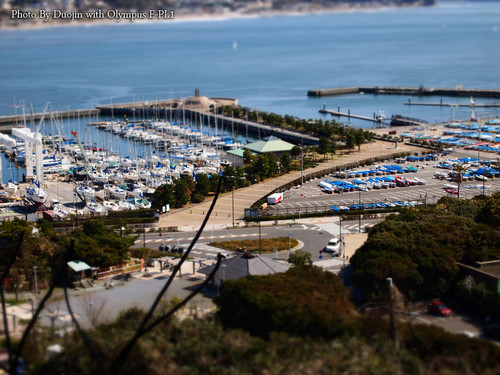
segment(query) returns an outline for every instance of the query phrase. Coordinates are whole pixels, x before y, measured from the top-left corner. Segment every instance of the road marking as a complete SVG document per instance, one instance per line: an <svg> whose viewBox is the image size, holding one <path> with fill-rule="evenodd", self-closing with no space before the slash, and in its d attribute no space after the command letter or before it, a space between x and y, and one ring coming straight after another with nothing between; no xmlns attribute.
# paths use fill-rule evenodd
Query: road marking
<svg viewBox="0 0 500 375"><path fill-rule="evenodd" d="M340 267L344 266L344 264L345 264L349 264L347 262L345 263L344 262L343 260L335 259L327 259L325 260L321 260L314 262L313 261L313 265L318 266L323 268Z"/></svg>

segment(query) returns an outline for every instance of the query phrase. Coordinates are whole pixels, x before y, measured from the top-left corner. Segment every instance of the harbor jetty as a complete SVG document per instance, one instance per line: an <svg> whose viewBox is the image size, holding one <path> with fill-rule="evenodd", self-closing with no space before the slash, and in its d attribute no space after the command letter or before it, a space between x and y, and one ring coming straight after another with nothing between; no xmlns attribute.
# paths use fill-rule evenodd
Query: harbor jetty
<svg viewBox="0 0 500 375"><path fill-rule="evenodd" d="M307 93L308 96L313 97L333 96L340 95L355 94L392 95L428 96L450 96L448 97L459 96L486 97L491 98L500 98L500 89L465 89L460 86L454 89L452 88L427 88L422 85L418 87L396 87L374 86L358 86L309 90Z"/></svg>
<svg viewBox="0 0 500 375"><path fill-rule="evenodd" d="M323 108L318 111L322 114L331 114L332 116L343 117L353 118L363 120L379 123L383 123L385 121L385 117L377 116L374 112L373 117L369 117L360 115L351 114L350 109L349 109L347 113L342 112L338 111L330 110Z"/></svg>
<svg viewBox="0 0 500 375"><path fill-rule="evenodd" d="M78 110L58 111L44 113L36 113L5 116L0 116L0 131L10 131L11 128L20 125L24 125L25 121L28 122L40 121L43 118L49 119L52 115L53 118L62 119L97 116L101 112L97 109L82 109Z"/></svg>
<svg viewBox="0 0 500 375"><path fill-rule="evenodd" d="M9 132L12 128L23 125L25 121L29 122L38 121L44 117L48 119L52 116L59 119L85 117L105 117L130 121L148 120L166 118L173 118L197 122L201 120L203 123L227 129L234 129L236 133L251 135L261 138L275 136L293 144L314 145L319 144L319 138L306 133L282 128L266 124L219 114L215 115L209 110L201 110L191 109L183 104L190 98L184 100L176 99L100 105L93 109L89 109L29 114L13 116L0 116L0 131ZM236 99L220 98L210 98L221 105L227 105L236 103ZM94 124L99 124L97 120Z"/></svg>

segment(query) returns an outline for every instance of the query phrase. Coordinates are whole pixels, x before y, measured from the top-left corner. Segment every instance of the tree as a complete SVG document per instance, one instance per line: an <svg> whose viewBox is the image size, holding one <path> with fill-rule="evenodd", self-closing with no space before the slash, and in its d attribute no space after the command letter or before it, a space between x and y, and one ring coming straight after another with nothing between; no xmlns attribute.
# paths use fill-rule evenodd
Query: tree
<svg viewBox="0 0 500 375"><path fill-rule="evenodd" d="M356 140L355 142L355 137L352 132L348 132L345 139L346 147L350 150L354 147Z"/></svg>
<svg viewBox="0 0 500 375"><path fill-rule="evenodd" d="M188 191L188 194L191 195L195 188L195 182L192 174L184 173L182 175L181 173L180 179L184 181L186 183L186 187Z"/></svg>
<svg viewBox="0 0 500 375"><path fill-rule="evenodd" d="M457 197L459 200L460 196L460 187L463 182L463 174L467 172L468 168L468 166L461 164L455 164L453 167L454 172L455 170L455 174L454 178L457 183L458 191Z"/></svg>
<svg viewBox="0 0 500 375"><path fill-rule="evenodd" d="M255 172L260 178L262 180L268 177L270 173L270 171L269 160L267 156L263 155L259 155L258 159L252 164L254 164L253 169Z"/></svg>
<svg viewBox="0 0 500 375"><path fill-rule="evenodd" d="M365 131L364 133L363 129L357 129L354 133L354 139L355 143L358 147L358 151L360 150L360 146L365 140Z"/></svg>
<svg viewBox="0 0 500 375"><path fill-rule="evenodd" d="M492 196L487 198L487 200L483 206L480 210L477 215L477 221L484 223L493 227L500 228L500 193L498 192L492 195Z"/></svg>
<svg viewBox="0 0 500 375"><path fill-rule="evenodd" d="M325 155L330 152L331 148L331 144L329 139L325 137L321 137L319 140L318 151L319 154L327 156Z"/></svg>
<svg viewBox="0 0 500 375"><path fill-rule="evenodd" d="M497 243L498 234L493 228L477 223L474 217L476 212L480 212L485 203L483 199L467 201L448 198L439 200L437 205L404 210L398 215L391 216L371 229L367 241L350 259L354 270L354 283L363 290L368 300L376 299L383 288L387 277L392 277L394 282L407 298L413 300L443 296L452 286L458 271L457 262L485 261L499 258L500 254Z"/></svg>
<svg viewBox="0 0 500 375"><path fill-rule="evenodd" d="M122 237L111 228L108 228L101 220L89 220L84 223L82 227L74 231L73 235L75 239L75 253L78 259L88 263L89 265L101 268L120 264L129 258L129 249L134 243L138 236L126 236Z"/></svg>
<svg viewBox="0 0 500 375"><path fill-rule="evenodd" d="M273 177L278 174L278 164L276 155L273 153L268 153L264 155L266 157L268 161L269 169L268 173L266 177Z"/></svg>
<svg viewBox="0 0 500 375"><path fill-rule="evenodd" d="M236 172L235 168L231 165L227 165L224 169L224 173L225 177L224 182L223 191L231 191L233 187L237 186L236 176Z"/></svg>
<svg viewBox="0 0 500 375"><path fill-rule="evenodd" d="M343 284L340 278L318 267L296 266L284 273L280 273L264 276L249 276L243 279L226 281L222 294L214 300L218 308L217 316L225 327L244 329L257 336L268 337L271 332L286 332L294 335L331 338L342 333L350 323L354 307L349 300L349 291Z"/></svg>
<svg viewBox="0 0 500 375"><path fill-rule="evenodd" d="M282 154L281 159L281 172L284 173L288 173L291 169L291 161L290 154L285 152L285 153Z"/></svg>
<svg viewBox="0 0 500 375"><path fill-rule="evenodd" d="M298 266L302 265L303 266L308 264L311 259L312 255L311 253L300 250L298 250L289 255L288 262Z"/></svg>
<svg viewBox="0 0 500 375"><path fill-rule="evenodd" d="M190 199L191 193L189 189L189 184L187 180L186 182L186 179L179 178L175 180L174 185L175 203L175 207L181 207L188 203Z"/></svg>
<svg viewBox="0 0 500 375"><path fill-rule="evenodd" d="M330 147L330 151L332 155L332 160L334 157L337 149L337 145L335 141L336 140L331 140Z"/></svg>
<svg viewBox="0 0 500 375"><path fill-rule="evenodd" d="M61 265L61 254L64 250L64 246L70 242L65 239L56 239L56 241L52 241L52 235L44 235L42 231L38 231L37 224L33 225L23 220L16 219L12 221L2 221L0 225L0 270L2 274L7 270L5 268L12 258L13 254L17 254L14 264L6 277L6 285L17 294L20 289L24 286L28 286L30 290L34 290L34 271L33 267L37 266L37 283L40 288L52 281L51 269L58 269Z"/></svg>
<svg viewBox="0 0 500 375"><path fill-rule="evenodd" d="M193 192L191 196L191 200L196 203L199 202L203 201L205 197L209 194L211 187L210 180L206 173L201 173L196 175L195 187Z"/></svg>
<svg viewBox="0 0 500 375"><path fill-rule="evenodd" d="M173 207L176 205L176 198L173 184L165 184L158 187L153 194L152 204L154 208L158 208L162 207L168 204Z"/></svg>
<svg viewBox="0 0 500 375"><path fill-rule="evenodd" d="M249 149L245 149L243 153L243 156L244 164L249 164L253 162L255 158L255 156Z"/></svg>
<svg viewBox="0 0 500 375"><path fill-rule="evenodd" d="M301 155L302 151L301 147L296 145L291 149L290 155L294 158L294 160L298 159L296 158Z"/></svg>

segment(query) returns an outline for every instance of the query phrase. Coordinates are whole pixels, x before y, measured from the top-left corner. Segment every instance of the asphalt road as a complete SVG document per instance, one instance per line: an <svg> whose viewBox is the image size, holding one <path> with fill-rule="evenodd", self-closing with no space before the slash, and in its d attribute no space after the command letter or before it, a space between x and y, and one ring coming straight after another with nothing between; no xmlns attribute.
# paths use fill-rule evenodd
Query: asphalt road
<svg viewBox="0 0 500 375"><path fill-rule="evenodd" d="M260 238L286 237L290 236L304 243L302 249L309 252L313 255L313 260L319 260L319 251L323 249L331 238L340 234L340 224L337 220L331 223L319 224L305 224L297 223L278 225L273 225L268 222L264 224L260 227ZM231 253L229 251L221 250L208 245L210 242L217 241L255 239L259 239L259 225L245 228L216 229L210 228L205 230L201 235L199 240L193 249L191 255L196 258L200 258L215 257L219 251L223 254ZM140 235L134 246L139 247L145 246L154 249L159 249L160 245L181 246L186 250L197 232L166 232L162 234L157 232L151 233L146 232ZM359 233L359 224L358 220L342 221L342 234ZM372 226L383 219L361 220L361 232L365 231L366 228Z"/></svg>

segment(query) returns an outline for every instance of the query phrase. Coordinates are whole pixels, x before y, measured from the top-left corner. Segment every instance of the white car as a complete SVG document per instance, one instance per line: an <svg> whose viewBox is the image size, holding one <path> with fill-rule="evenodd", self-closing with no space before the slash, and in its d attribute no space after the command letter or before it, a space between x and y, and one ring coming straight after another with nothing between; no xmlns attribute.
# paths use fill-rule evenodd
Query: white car
<svg viewBox="0 0 500 375"><path fill-rule="evenodd" d="M477 175L475 176L476 180L482 181L486 181L489 179L486 176L482 175Z"/></svg>
<svg viewBox="0 0 500 375"><path fill-rule="evenodd" d="M337 256L339 255L340 247L340 241L338 238L334 237L335 238L331 238L324 250L325 253L332 253L332 254Z"/></svg>

